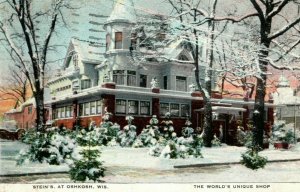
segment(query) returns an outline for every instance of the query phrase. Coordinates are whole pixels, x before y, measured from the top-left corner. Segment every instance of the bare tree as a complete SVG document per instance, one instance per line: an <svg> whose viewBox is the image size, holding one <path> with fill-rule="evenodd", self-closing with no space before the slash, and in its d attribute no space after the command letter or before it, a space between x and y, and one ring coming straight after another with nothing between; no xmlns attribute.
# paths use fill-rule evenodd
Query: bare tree
<svg viewBox="0 0 300 192"><path fill-rule="evenodd" d="M27 93L30 91L28 86L28 82L26 76L18 71L17 69L10 68L9 71L8 75L3 75L2 77L3 85L0 86L0 100L11 100L15 101L14 109L15 108L16 108L21 104L25 102L27 98Z"/></svg>
<svg viewBox="0 0 300 192"><path fill-rule="evenodd" d="M293 17L289 18L283 16L283 9L286 7L294 8L290 5L295 5L300 1L286 0L281 0L277 1L271 0L250 0L258 16L259 30L259 40L260 48L258 52L257 60L259 69L261 70L261 74L259 78L257 78L256 89L255 102L253 119L254 125L254 137L253 142L254 145L263 146L264 115L264 103L266 92L267 75L269 66L282 70L292 68L292 66L284 67L280 66L274 62L274 60L271 56L272 50L271 52L272 45L278 38L286 33L294 27L300 22L300 17L299 13L297 14L295 9L290 9L289 14ZM284 17L287 22L279 27L275 27L277 26L276 19L279 17ZM296 42L290 46L285 53L289 52L300 43ZM279 29L274 31L275 28L280 28Z"/></svg>
<svg viewBox="0 0 300 192"><path fill-rule="evenodd" d="M35 98L37 114L36 121L38 131L39 130L43 130L43 124L45 123L44 108L44 96L45 74L45 69L47 62L47 57L51 46L50 42L52 38L59 20L60 19L64 22L63 13L62 15L63 8L70 7L68 1L60 0L52 0L43 2L45 6L38 6L39 1L31 0L4 0L1 4L7 11L8 17L0 21L1 40L6 42L6 48L9 49L12 57L18 61L14 64L18 66L22 73L24 73L33 92L33 97ZM39 24L44 26L39 28Z"/></svg>

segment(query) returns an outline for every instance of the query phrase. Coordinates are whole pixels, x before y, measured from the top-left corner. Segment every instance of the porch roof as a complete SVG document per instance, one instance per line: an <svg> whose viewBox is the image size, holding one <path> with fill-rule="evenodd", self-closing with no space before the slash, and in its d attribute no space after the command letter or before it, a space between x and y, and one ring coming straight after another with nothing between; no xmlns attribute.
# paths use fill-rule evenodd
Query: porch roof
<svg viewBox="0 0 300 192"><path fill-rule="evenodd" d="M218 106L212 106L212 111L217 113L224 114L235 114L239 112L244 112L247 110L243 108L234 107ZM200 108L202 109L197 109L194 111L199 112L204 112L204 108Z"/></svg>

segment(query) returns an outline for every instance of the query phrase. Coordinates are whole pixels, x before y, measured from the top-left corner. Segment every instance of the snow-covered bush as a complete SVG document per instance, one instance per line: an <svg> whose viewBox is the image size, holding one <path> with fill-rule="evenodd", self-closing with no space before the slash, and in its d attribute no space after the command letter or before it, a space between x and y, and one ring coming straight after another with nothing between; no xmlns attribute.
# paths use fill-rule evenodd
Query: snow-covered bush
<svg viewBox="0 0 300 192"><path fill-rule="evenodd" d="M170 137L165 138L165 137L154 146L150 148L149 153L149 154L153 156L157 156L165 158L169 158L174 159L179 158L198 157L202 157L201 150L203 146L203 139L199 136L193 133L193 129L189 127L191 125L188 120L186 124L187 127L183 128L183 129L184 136L178 138L175 134L171 135L171 139Z"/></svg>
<svg viewBox="0 0 300 192"><path fill-rule="evenodd" d="M216 147L220 147L222 144L219 138L215 135L214 136L214 137L212 141L212 146Z"/></svg>
<svg viewBox="0 0 300 192"><path fill-rule="evenodd" d="M242 154L242 158L241 163L247 167L248 168L253 169L251 170L256 170L260 168L264 168L267 162L267 158L265 157L263 157L258 154L259 150L259 148L257 147L252 147L252 148L247 150L246 152Z"/></svg>
<svg viewBox="0 0 300 192"><path fill-rule="evenodd" d="M94 145L102 145L102 143L106 141L106 137L104 135L104 130L101 129L96 127L96 125L94 121L92 121L87 129L82 128L82 129L77 133L76 138L77 143L81 146L86 146L91 144Z"/></svg>
<svg viewBox="0 0 300 192"><path fill-rule="evenodd" d="M137 136L136 130L136 126L132 124L132 122L134 118L131 116L126 116L126 119L128 123L123 129L124 130L119 131L117 135L117 142L120 143L120 146L125 147L131 147L135 141Z"/></svg>
<svg viewBox="0 0 300 192"><path fill-rule="evenodd" d="M46 162L52 165L58 165L65 162L66 159L70 158L70 156L76 146L76 142L65 128L57 128L53 127L53 128L46 129L46 131L42 133L37 131L36 133L32 138L29 149L25 151L21 151L17 159L17 165L23 164L27 160L34 162L38 161L39 163Z"/></svg>
<svg viewBox="0 0 300 192"><path fill-rule="evenodd" d="M21 137L21 142L28 144L31 144L34 140L35 142L35 140L37 136L37 131L34 129L32 128L25 131L25 132Z"/></svg>
<svg viewBox="0 0 300 192"><path fill-rule="evenodd" d="M74 161L69 163L70 168L69 173L72 180L76 181L80 181L85 182L87 179L92 180L95 182L99 180L100 177L104 177L104 173L105 169L102 164L103 163L100 159L99 140L98 140L102 135L99 128L96 128L95 122L91 122L89 127L87 131L82 131L85 129L82 129L80 138L80 142L81 146L85 146L80 150L76 149L72 155Z"/></svg>
<svg viewBox="0 0 300 192"><path fill-rule="evenodd" d="M160 157L161 157L165 158L170 159L185 158L185 154L187 149L186 148L184 145L179 145L173 141L171 139L163 149L161 152Z"/></svg>
<svg viewBox="0 0 300 192"><path fill-rule="evenodd" d="M162 126L161 129L161 133L163 137L167 140L168 140L172 139L176 137L176 134L173 126L173 122L170 118L170 114L171 115L169 112L165 114L166 119L161 122Z"/></svg>
<svg viewBox="0 0 300 192"><path fill-rule="evenodd" d="M92 146L88 146L80 152L79 152L81 156L83 157L78 160L74 160L74 161L75 162L70 165L69 175L70 173L70 178L75 181L81 181L83 182L87 180L87 179L92 180L95 182L100 181L99 179L100 177L104 177L104 173L105 169L102 164L102 160L101 162L99 158L100 156L100 152L97 147L95 148L90 147Z"/></svg>
<svg viewBox="0 0 300 192"><path fill-rule="evenodd" d="M158 156L171 159L183 158L194 157L203 157L201 153L201 149L203 146L203 142L202 138L199 137L194 135L194 136L189 137L187 138L181 137L176 140L178 141L170 140L168 141L166 146L161 150L161 154Z"/></svg>
<svg viewBox="0 0 300 192"><path fill-rule="evenodd" d="M115 143L118 132L120 131L120 127L117 123L113 124L110 120L110 118L112 114L109 111L108 113L105 109L105 113L102 118L103 122L100 124L100 128L102 135L101 140L101 144L110 146L114 146L118 144Z"/></svg>
<svg viewBox="0 0 300 192"><path fill-rule="evenodd" d="M273 142L278 141L285 142L290 144L294 142L296 136L296 140L299 136L299 132L300 131L295 131L294 128L291 124L286 125L285 122L286 121L276 121L273 126L272 129L272 134L271 141ZM294 134L294 130L295 132Z"/></svg>
<svg viewBox="0 0 300 192"><path fill-rule="evenodd" d="M189 127L193 124L188 120L187 119L185 123L186 127L183 127L182 132L182 136L186 138L192 136L193 133L194 135L194 129L191 127Z"/></svg>
<svg viewBox="0 0 300 192"><path fill-rule="evenodd" d="M156 115L153 115L149 122L150 125L147 125L146 128L143 129L141 133L137 138L133 145L133 147L149 147L154 145L158 142L160 135L158 124L158 121Z"/></svg>

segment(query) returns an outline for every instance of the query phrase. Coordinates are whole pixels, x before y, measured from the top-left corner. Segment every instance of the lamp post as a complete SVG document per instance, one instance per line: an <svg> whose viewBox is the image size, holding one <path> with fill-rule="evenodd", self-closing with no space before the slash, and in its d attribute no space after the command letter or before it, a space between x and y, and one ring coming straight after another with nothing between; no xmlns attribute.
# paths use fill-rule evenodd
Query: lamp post
<svg viewBox="0 0 300 192"><path fill-rule="evenodd" d="M297 121L296 112L297 101L297 97L295 97L294 108L294 143L296 143L296 125Z"/></svg>

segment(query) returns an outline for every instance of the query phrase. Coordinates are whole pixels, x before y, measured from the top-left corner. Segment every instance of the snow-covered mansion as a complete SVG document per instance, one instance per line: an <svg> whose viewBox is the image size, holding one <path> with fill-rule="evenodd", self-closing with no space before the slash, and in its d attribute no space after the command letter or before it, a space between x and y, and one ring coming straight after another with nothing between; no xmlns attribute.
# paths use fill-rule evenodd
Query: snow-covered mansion
<svg viewBox="0 0 300 192"><path fill-rule="evenodd" d="M161 120L165 119L165 114L169 112L174 123L175 130L180 134L188 117L192 122L192 127L199 130L203 123L203 99L200 93L194 90L191 86L194 82L194 63L191 53L181 45L180 40L167 44L160 56L168 59L160 60L146 48L135 46L142 40L132 30L138 20L131 0L123 0L122 3L116 3L115 7L103 26L107 36L102 43L106 45L105 50L97 43L73 38L70 42L63 68L58 75L49 80L48 85L51 90L51 100L46 103L51 106L50 117L56 125L71 128L78 124L84 127L88 126L89 122L94 121L98 124L101 124L102 114L106 111L113 113L112 120L123 127L126 123L125 118L128 114L134 117L133 123L138 126L138 133L148 124L151 117L155 115ZM213 106L215 131L218 135L220 126L224 128L224 141L229 144L234 142L237 125L241 123L246 129L248 123L252 116L254 101L245 96L244 99L225 98L217 91L213 91ZM266 101L266 116L265 120L267 126L273 124L273 106L272 101ZM166 34L160 33L156 38L164 39ZM145 59L139 60L141 54ZM199 73L203 79L203 71ZM139 55L139 57L132 56Z"/></svg>

